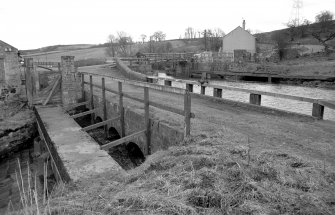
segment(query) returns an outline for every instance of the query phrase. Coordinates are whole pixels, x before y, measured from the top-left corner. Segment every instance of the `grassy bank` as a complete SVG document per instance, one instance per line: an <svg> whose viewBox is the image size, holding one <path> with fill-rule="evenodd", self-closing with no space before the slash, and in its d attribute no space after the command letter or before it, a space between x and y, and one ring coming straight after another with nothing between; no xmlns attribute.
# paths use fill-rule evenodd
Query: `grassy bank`
<svg viewBox="0 0 335 215"><path fill-rule="evenodd" d="M253 142L247 142L242 146L228 148L222 144L222 137L219 133L217 136L208 137L204 136L195 137L165 151L161 151L149 156L146 162L139 167L130 171L125 175L109 172L91 179L78 185L67 185L63 192L58 192L49 203L49 209L52 214L335 214L335 171L322 163L316 163L305 160L293 154L289 154L278 151L255 151L252 147Z"/></svg>

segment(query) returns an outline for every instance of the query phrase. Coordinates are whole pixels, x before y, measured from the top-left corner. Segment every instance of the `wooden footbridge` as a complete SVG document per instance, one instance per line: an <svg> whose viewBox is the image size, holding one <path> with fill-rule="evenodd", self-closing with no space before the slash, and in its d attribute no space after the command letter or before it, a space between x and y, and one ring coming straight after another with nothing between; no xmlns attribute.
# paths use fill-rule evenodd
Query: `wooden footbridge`
<svg viewBox="0 0 335 215"><path fill-rule="evenodd" d="M117 91L105 85L105 77L100 77L101 84L93 83L93 75L79 74L74 67L73 57L62 57L60 71L48 74L46 78L48 85L41 89L40 75L44 72L36 73L32 59L26 59L25 65L27 96L29 105L34 108L39 132L52 161L55 171L58 180L67 181L72 180L77 181L108 170L122 171L121 167L107 154L110 148L133 141L145 155L178 143L190 134L191 118L195 116L191 112L191 97L187 90L171 87L117 78L109 77L108 85L117 86ZM150 100L150 90L166 92L176 94L182 94L184 98L184 110L165 106ZM184 117L184 125L177 129L157 120L151 119L150 106ZM121 138L102 145L98 144L87 132L100 127L104 128L104 139L108 138L110 129L116 129ZM144 113L139 113L123 106L123 102L124 98L131 99L143 103ZM142 89L143 99L129 95L123 92L123 84L132 85ZM82 128L75 120L90 115L91 124ZM117 95L118 102L109 101L106 97L106 92ZM87 111L81 112L76 112L77 107L86 107ZM96 95L95 90L101 90L101 96ZM85 77L90 79L85 82Z"/></svg>
<svg viewBox="0 0 335 215"><path fill-rule="evenodd" d="M26 59L26 76L27 98L30 106L34 108L40 135L44 142L48 153L56 170L55 174L59 180L66 181L72 180L77 181L105 171L124 171L107 152L112 148L124 144L134 143L144 155L149 155L158 150L166 149L171 145L175 145L190 135L191 129L191 118L195 118L195 114L191 112L191 97L208 101L209 97L212 102L226 102L222 97L222 90L245 92L250 94L250 104L238 104L250 108L259 108L270 109L261 106L261 96L264 95L313 103L312 117L323 119L324 107L335 109L335 102L259 91L228 87L203 84L197 82L185 81L185 89L171 86L174 80L167 79L157 83L156 77L148 77L147 82L135 81L127 79L117 78L112 76L86 72L79 73L74 67L74 57L67 56L62 58L58 71L46 74L46 84L42 89L39 75L44 75L43 72L36 73L32 59ZM183 119L183 123L178 126L172 126L168 123L154 117L152 108L161 110ZM120 138L109 141L99 145L87 132L103 127L104 137L107 141L111 130L118 132ZM168 94L172 97L182 98L177 105L166 105L156 97L160 94ZM124 99L131 100L141 104L141 109L124 106ZM122 89L124 85L131 86L136 89L136 95L128 93ZM75 120L81 119L86 116L90 116L88 125L82 126ZM203 95L207 86L213 88L213 97ZM194 93L196 87L200 88L200 93ZM157 96L151 99L151 92ZM80 108L85 109L80 112Z"/></svg>

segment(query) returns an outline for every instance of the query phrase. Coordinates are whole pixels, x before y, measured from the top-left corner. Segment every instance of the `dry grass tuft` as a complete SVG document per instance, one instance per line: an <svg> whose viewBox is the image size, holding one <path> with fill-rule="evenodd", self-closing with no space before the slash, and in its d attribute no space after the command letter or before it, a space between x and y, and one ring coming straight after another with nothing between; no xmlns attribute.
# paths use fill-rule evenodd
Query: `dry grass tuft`
<svg viewBox="0 0 335 215"><path fill-rule="evenodd" d="M172 147L165 151L159 151L148 157L146 161L141 166L128 172L126 177L112 172L95 178L86 186L77 187L72 190L67 189L66 194L51 201L50 206L51 210L61 211L65 214L202 214L335 214L335 171L329 167L325 173L322 165L288 153L277 151L268 151L256 152L251 149L250 145L233 147L227 149L225 145L220 145L220 139L203 137L191 139L176 147Z"/></svg>

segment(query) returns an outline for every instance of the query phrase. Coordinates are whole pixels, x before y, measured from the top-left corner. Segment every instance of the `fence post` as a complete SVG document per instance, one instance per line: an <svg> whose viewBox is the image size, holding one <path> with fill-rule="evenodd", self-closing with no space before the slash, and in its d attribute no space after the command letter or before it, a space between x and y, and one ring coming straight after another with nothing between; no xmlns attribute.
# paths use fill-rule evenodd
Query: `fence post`
<svg viewBox="0 0 335 215"><path fill-rule="evenodd" d="M147 154L150 155L151 153L151 125L149 115L149 89L148 87L144 87L144 102L145 116L146 134L146 138Z"/></svg>
<svg viewBox="0 0 335 215"><path fill-rule="evenodd" d="M324 106L317 103L313 103L312 116L315 117L319 119L323 119L324 111Z"/></svg>
<svg viewBox="0 0 335 215"><path fill-rule="evenodd" d="M81 77L81 89L82 93L81 91L82 97L82 101L85 101L85 90L84 85L85 87L84 82L85 78L84 80L84 75L82 72Z"/></svg>
<svg viewBox="0 0 335 215"><path fill-rule="evenodd" d="M191 99L190 94L188 90L186 90L184 96L184 122L185 120L184 127L184 138L188 137L190 134L190 128L191 124L190 123L191 107Z"/></svg>
<svg viewBox="0 0 335 215"><path fill-rule="evenodd" d="M118 82L119 98L119 103L120 113L120 117L121 133L121 137L125 137L125 128L124 115L123 98L122 86L122 82Z"/></svg>
<svg viewBox="0 0 335 215"><path fill-rule="evenodd" d="M90 108L93 109L94 109L94 105L93 94L93 82L92 75L90 75ZM91 116L91 124L94 124L94 113L92 113Z"/></svg>
<svg viewBox="0 0 335 215"><path fill-rule="evenodd" d="M261 96L260 94L256 94L250 93L249 100L249 102L250 104L261 105Z"/></svg>
<svg viewBox="0 0 335 215"><path fill-rule="evenodd" d="M107 108L106 99L105 84L105 79L106 78L102 77L102 94L103 110L103 121L106 121L107 119ZM108 136L107 131L108 133L108 126L106 125L104 125L104 130L105 138L109 137Z"/></svg>

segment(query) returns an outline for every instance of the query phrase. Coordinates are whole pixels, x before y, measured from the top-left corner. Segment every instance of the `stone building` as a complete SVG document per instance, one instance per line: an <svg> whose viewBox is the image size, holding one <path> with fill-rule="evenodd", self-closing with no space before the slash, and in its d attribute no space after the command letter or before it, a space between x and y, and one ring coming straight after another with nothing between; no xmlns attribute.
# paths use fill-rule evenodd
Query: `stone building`
<svg viewBox="0 0 335 215"><path fill-rule="evenodd" d="M250 57L254 58L253 57L256 52L256 38L251 34L247 31L245 29L245 21L243 21L243 27L239 26L223 37L223 44L222 49L221 49L223 53L234 53L234 58L240 58L239 56L235 56L235 54L240 54L244 55L242 56L243 58L246 53L249 53Z"/></svg>
<svg viewBox="0 0 335 215"><path fill-rule="evenodd" d="M8 89L10 93L18 93L18 91L21 85L20 68L20 62L21 58L18 53L18 49L0 40L0 96L4 94L4 91L8 91Z"/></svg>

